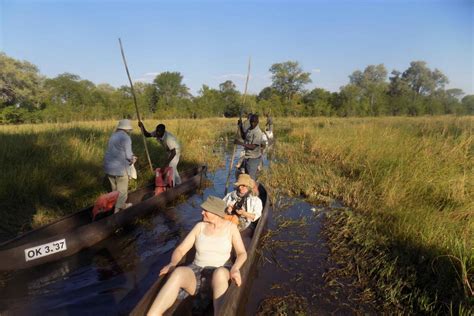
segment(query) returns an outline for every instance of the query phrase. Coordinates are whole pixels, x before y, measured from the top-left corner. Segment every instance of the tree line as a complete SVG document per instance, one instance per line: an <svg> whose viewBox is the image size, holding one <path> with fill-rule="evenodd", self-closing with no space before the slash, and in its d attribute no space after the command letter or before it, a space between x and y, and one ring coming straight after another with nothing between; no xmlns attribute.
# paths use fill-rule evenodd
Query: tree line
<svg viewBox="0 0 474 316"><path fill-rule="evenodd" d="M272 84L255 95L248 96L244 106L242 96L231 79L223 82L216 88L203 85L196 96L191 94L188 87L183 83L183 76L178 72L169 71L158 74L151 83L135 82L134 87L140 112L144 118L196 118L220 116L231 117L238 116L244 112L269 113L275 116L358 116L407 115L411 116L449 114L464 115L474 115L474 95L465 95L461 89L444 89L449 80L439 69L430 69L425 61L413 61L405 71L393 70L390 75L383 64L367 66L364 70L357 70L349 75L349 82L337 92L331 92L321 88L306 90L305 86L311 82L310 73L304 71L296 60L273 64L269 70L272 76ZM135 111L131 90L129 86L114 87L108 84L97 84L70 73L64 73L50 79L40 74L38 67L27 61L19 61L0 52L0 124L9 124L47 122L64 122L80 120L97 120L130 117L134 117Z"/></svg>

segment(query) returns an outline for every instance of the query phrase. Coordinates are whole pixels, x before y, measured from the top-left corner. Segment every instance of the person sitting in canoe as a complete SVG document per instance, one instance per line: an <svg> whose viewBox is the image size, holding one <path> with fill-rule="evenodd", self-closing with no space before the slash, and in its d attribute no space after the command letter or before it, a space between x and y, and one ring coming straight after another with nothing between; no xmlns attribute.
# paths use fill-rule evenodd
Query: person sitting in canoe
<svg viewBox="0 0 474 316"><path fill-rule="evenodd" d="M261 217L263 208L262 202L254 190L256 185L254 180L247 174L240 174L235 184L236 190L229 193L223 199L226 203L227 207L225 211L229 214L238 214L239 222L238 226L239 230L243 230Z"/></svg>
<svg viewBox="0 0 474 316"><path fill-rule="evenodd" d="M228 288L230 279L234 281L238 287L242 284L240 269L247 258L247 254L240 233L235 225L224 219L226 204L222 199L210 195L205 202L201 204L202 209L203 221L196 224L180 245L173 252L170 263L160 270L160 276L173 271L169 278L155 299L147 315L161 315L172 306L177 297L184 298L189 295L194 295L207 286L202 282L201 275L204 269L213 269L212 282L214 311L219 309L220 299ZM175 267L194 245L197 252L193 263L187 266ZM236 258L234 264L230 262L232 248L234 248Z"/></svg>
<svg viewBox="0 0 474 316"><path fill-rule="evenodd" d="M144 136L147 137L155 137L159 143L161 143L166 151L168 156L166 161L163 167L172 167L173 171L173 185L176 186L181 183L181 179L177 169L177 166L179 162L181 151L181 147L175 136L166 130L165 124L158 124L153 132L148 132L145 127L143 123L139 120L138 124L141 129Z"/></svg>

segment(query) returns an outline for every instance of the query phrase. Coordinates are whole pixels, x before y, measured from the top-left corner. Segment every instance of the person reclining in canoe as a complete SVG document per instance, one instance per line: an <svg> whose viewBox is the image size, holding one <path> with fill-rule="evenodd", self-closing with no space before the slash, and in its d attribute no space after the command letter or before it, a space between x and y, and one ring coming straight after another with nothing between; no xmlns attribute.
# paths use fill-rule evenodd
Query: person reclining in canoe
<svg viewBox="0 0 474 316"><path fill-rule="evenodd" d="M248 227L253 222L254 222L260 218L262 214L263 207L261 199L257 195L255 181L247 174L240 174L235 184L236 190L229 193L223 199L226 203L227 207L225 211L229 214L237 214L239 220L238 227L241 231Z"/></svg>
<svg viewBox="0 0 474 316"><path fill-rule="evenodd" d="M201 274L205 268L214 269L212 276L212 286L214 310L218 310L220 304L219 300L227 290L230 280L234 281L238 287L241 283L240 268L248 257L240 234L236 226L224 219L226 204L222 199L210 195L207 200L201 205L202 209L203 221L196 224L180 245L173 252L170 263L160 270L160 276L173 271L169 278L155 299L147 315L161 315L171 306L178 297L183 299L189 295L195 295L205 286L201 281ZM187 266L175 267L194 245L197 252L193 263ZM234 264L230 261L232 248L234 248L236 256Z"/></svg>

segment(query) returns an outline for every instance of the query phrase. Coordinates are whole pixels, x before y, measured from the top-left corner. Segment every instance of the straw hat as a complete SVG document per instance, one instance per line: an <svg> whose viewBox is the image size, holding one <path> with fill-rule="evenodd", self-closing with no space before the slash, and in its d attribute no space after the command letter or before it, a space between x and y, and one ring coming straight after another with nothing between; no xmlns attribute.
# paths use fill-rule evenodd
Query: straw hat
<svg viewBox="0 0 474 316"><path fill-rule="evenodd" d="M118 124L117 129L127 130L131 130L133 129L131 124L130 120L126 119L121 119Z"/></svg>
<svg viewBox="0 0 474 316"><path fill-rule="evenodd" d="M201 208L208 212L212 213L221 217L224 217L226 214L225 210L227 206L225 202L221 199L217 197L213 196L210 196L201 204Z"/></svg>
<svg viewBox="0 0 474 316"><path fill-rule="evenodd" d="M237 182L233 184L237 187L241 185L243 185L248 187L251 189L253 189L254 185L254 180L247 174L240 174L238 177Z"/></svg>

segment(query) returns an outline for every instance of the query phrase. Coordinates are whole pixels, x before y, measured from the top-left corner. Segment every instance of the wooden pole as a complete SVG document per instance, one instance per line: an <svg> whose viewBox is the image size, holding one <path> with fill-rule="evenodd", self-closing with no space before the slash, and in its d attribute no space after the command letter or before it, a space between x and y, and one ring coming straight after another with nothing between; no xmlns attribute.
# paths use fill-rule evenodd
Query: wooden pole
<svg viewBox="0 0 474 316"><path fill-rule="evenodd" d="M230 178L231 173L233 168L235 154L237 145L235 143L233 147L233 152L231 158L229 170L226 181L224 195L226 195L228 190L228 186ZM242 106L240 110L240 119L242 119L242 108L245 103L249 78L250 71L251 65L251 57L249 57L248 66L248 70L245 85L244 93L243 97ZM240 131L240 127L238 127L237 130L235 139L237 139L238 136L239 138Z"/></svg>
<svg viewBox="0 0 474 316"><path fill-rule="evenodd" d="M133 85L129 72L124 52L121 40L119 37L119 42L122 56L127 75L130 83L131 89L136 111L138 121L141 122L141 118L139 112L135 94ZM142 134L145 150L150 168L151 172L153 173L154 171L150 157L147 145L146 138L142 130Z"/></svg>

